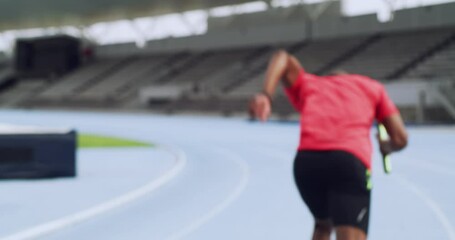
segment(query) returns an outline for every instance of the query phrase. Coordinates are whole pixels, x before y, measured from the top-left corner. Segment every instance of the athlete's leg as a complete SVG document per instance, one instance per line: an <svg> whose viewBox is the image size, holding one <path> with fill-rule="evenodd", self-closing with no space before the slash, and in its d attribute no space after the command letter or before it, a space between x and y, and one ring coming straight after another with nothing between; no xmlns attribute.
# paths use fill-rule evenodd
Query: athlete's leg
<svg viewBox="0 0 455 240"><path fill-rule="evenodd" d="M332 230L333 229L328 210L327 183L324 170L326 166L324 164L319 153L308 151L304 152L300 151L297 155L294 164L294 175L296 184L302 198L308 207L315 220L314 230L312 240L329 240Z"/></svg>
<svg viewBox="0 0 455 240"><path fill-rule="evenodd" d="M334 169L333 175L336 177L329 194L329 208L330 216L333 222L335 229L337 240L365 240L367 236L369 222L370 208L370 200L371 194L369 180L369 173L363 164L352 155L342 152L336 152L337 160Z"/></svg>
<svg viewBox="0 0 455 240"><path fill-rule="evenodd" d="M336 234L336 239L339 240L365 240L368 238L367 237L364 231L356 227L348 226L339 226L335 228Z"/></svg>
<svg viewBox="0 0 455 240"><path fill-rule="evenodd" d="M330 220L323 220L317 219L315 221L315 225L312 240L330 240L330 236L333 228Z"/></svg>

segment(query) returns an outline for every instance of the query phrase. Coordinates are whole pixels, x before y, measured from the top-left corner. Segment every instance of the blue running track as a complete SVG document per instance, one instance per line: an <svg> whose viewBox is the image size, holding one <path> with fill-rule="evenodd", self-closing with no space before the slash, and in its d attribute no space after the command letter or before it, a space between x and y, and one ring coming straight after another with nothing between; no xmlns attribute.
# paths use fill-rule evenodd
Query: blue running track
<svg viewBox="0 0 455 240"><path fill-rule="evenodd" d="M294 185L292 173L292 166L298 139L298 124L273 122L263 124L249 122L243 119L194 116L175 116L136 114L3 110L0 114L0 122L12 124L52 127L71 127L81 132L129 138L159 144L154 148L92 149L78 151L78 177L73 179L62 179L31 181L0 181L0 240L38 239L53 240L107 239L111 240L172 239L217 240L246 239L277 240L310 239L313 222ZM378 240L401 239L426 240L455 240L455 164L455 127L411 127L410 132L410 144L407 150L392 156L394 171L389 177L383 174L379 155L374 153L373 194L372 209L369 239Z"/></svg>

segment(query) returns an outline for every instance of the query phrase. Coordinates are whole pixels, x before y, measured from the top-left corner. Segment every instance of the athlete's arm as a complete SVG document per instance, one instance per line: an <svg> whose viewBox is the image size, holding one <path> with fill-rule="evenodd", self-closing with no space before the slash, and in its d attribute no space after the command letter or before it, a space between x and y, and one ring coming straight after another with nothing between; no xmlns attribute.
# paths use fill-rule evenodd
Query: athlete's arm
<svg viewBox="0 0 455 240"><path fill-rule="evenodd" d="M302 68L299 62L296 58L285 51L281 50L274 54L270 61L267 69L263 92L273 98L277 86L279 81L282 80L283 84L287 87L292 86L295 82Z"/></svg>
<svg viewBox="0 0 455 240"><path fill-rule="evenodd" d="M382 155L386 155L393 152L401 150L407 146L408 140L408 135L405 128L403 121L400 114L395 114L390 116L383 119L381 123L383 124L386 129L389 136L389 140L385 141L383 140L379 140L380 148Z"/></svg>
<svg viewBox="0 0 455 240"><path fill-rule="evenodd" d="M260 119L262 121L266 121L271 113L271 103L273 99L277 86L280 81L287 87L292 86L296 81L300 71L302 67L299 62L296 58L285 51L281 50L275 53L272 57L267 68L263 91L255 95L250 103L250 113L252 117Z"/></svg>

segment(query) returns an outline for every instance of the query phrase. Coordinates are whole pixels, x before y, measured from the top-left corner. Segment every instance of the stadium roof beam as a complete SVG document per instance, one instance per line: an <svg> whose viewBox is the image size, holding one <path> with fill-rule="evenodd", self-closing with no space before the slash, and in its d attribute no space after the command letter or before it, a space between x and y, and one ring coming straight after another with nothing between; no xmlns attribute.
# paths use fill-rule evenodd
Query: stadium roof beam
<svg viewBox="0 0 455 240"><path fill-rule="evenodd" d="M399 0L383 0L386 6L388 11L386 16L378 16L381 21L393 21L395 9L399 2Z"/></svg>
<svg viewBox="0 0 455 240"><path fill-rule="evenodd" d="M169 0L165 1L153 0L83 0L76 1L70 0L42 0L38 1L20 0L2 0L2 5L0 9L0 30L20 29L29 28L40 28L56 26L79 25L88 25L99 22L112 21L123 19L129 19L147 16L152 16L201 9L206 9L221 6L250 2L251 0L181 0Z"/></svg>
<svg viewBox="0 0 455 240"><path fill-rule="evenodd" d="M142 48L146 46L147 44L147 37L145 32L140 28L135 20L130 20L128 21L132 30L135 34L135 42L137 46L137 47Z"/></svg>
<svg viewBox="0 0 455 240"><path fill-rule="evenodd" d="M189 30L192 34L197 34L198 31L196 26L190 22L186 14L179 14L179 17L181 20Z"/></svg>
<svg viewBox="0 0 455 240"><path fill-rule="evenodd" d="M339 0L328 0L317 4L307 5L304 8L309 16L311 21L316 21L330 6L332 4L335 2L339 2Z"/></svg>

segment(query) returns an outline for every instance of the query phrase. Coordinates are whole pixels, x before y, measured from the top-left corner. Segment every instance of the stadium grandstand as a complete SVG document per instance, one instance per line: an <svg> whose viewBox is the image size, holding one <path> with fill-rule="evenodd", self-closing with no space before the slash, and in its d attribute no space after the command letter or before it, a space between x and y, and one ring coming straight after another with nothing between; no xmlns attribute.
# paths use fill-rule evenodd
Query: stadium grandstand
<svg viewBox="0 0 455 240"><path fill-rule="evenodd" d="M107 7L97 4L73 3L80 8L63 7L52 1L43 8L33 4L9 1L1 10L0 39L0 105L9 108L71 108L124 110L166 112L190 112L232 114L245 112L246 100L260 87L268 59L275 50L284 49L297 56L302 62L307 71L318 74L327 74L336 69L367 75L386 83L392 93L396 89L406 88L408 93L391 96L403 110L406 121L413 122L436 121L451 122L455 120L454 82L455 72L455 36L454 3L442 3L435 5L390 5L388 10L377 13L357 13L342 1L323 1L310 3L299 1L191 1L148 2L137 0L127 6L120 1ZM57 35L69 35L79 40L80 65L63 73L21 74L18 51L21 40L45 39ZM291 117L293 110L280 92L276 104L277 114L281 117ZM13 9L25 14L11 14Z"/></svg>
<svg viewBox="0 0 455 240"><path fill-rule="evenodd" d="M455 240L455 190L450 185L455 179L455 0L111 0L0 0L0 240L273 240L318 239L317 230L323 239L363 239L378 240ZM288 102L299 98L296 90L286 93L281 85L272 100L268 89L279 78L269 77L264 91L265 72L273 55L278 62L290 59L276 50L285 50L298 58L307 72L323 76L344 72L366 75L379 81L383 85L353 75L320 78L330 80L318 82L306 79L316 87L304 89L316 93L300 103L301 117ZM318 205L330 204L327 219L315 219L304 199L304 188L328 195L330 199L316 197ZM292 83L297 72L293 61L287 61L286 83ZM301 172L312 175L309 182L299 189ZM284 73L284 64L271 64L270 72ZM395 108L384 93L388 93L404 119L404 125ZM271 118L265 120L270 104L272 109ZM359 237L349 238L350 232Z"/></svg>

